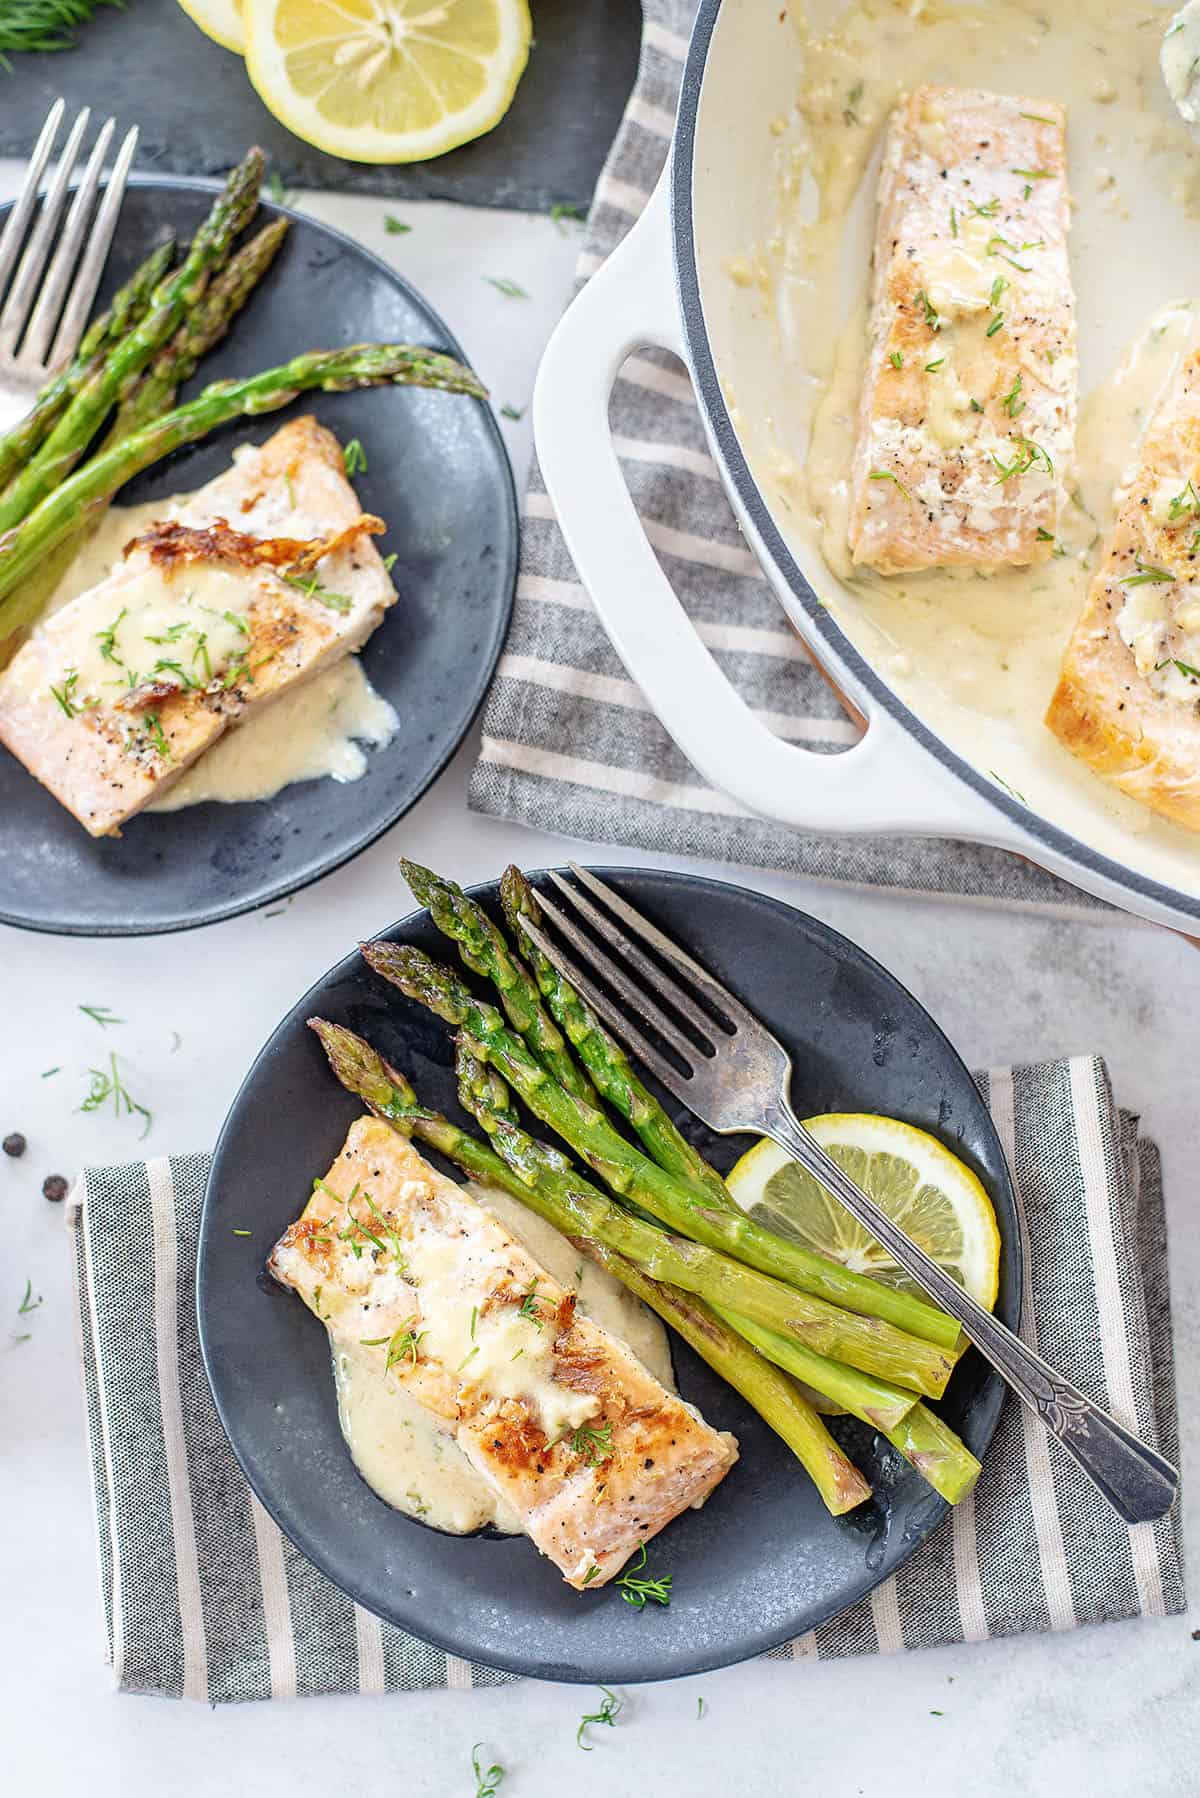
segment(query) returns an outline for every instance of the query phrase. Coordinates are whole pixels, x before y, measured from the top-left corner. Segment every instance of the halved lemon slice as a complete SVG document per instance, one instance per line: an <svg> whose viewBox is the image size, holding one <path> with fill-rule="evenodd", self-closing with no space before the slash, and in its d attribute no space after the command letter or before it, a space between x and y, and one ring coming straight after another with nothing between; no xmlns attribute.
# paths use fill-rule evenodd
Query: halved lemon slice
<svg viewBox="0 0 1200 1798"><path fill-rule="evenodd" d="M228 50L244 55L246 48L246 34L242 16L241 0L178 0L181 7L204 33Z"/></svg>
<svg viewBox="0 0 1200 1798"><path fill-rule="evenodd" d="M527 61L531 30L527 0L244 0L248 39L247 66L253 84L270 111L298 137L328 153L366 163L399 163L437 156L492 129L507 111Z"/></svg>
<svg viewBox="0 0 1200 1798"><path fill-rule="evenodd" d="M976 1176L932 1135L898 1120L871 1114L828 1114L806 1120L806 1126L828 1153L885 1211L986 1309L994 1308L998 1287L1000 1240L992 1203ZM760 1223L854 1269L923 1297L923 1291L837 1201L772 1142L763 1140L741 1157L726 1181L735 1200Z"/></svg>

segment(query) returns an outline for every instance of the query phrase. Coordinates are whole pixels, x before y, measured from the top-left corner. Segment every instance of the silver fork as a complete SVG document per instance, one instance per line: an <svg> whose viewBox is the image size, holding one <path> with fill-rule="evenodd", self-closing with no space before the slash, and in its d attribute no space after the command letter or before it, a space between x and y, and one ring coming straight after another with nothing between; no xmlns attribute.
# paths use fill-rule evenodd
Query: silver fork
<svg viewBox="0 0 1200 1798"><path fill-rule="evenodd" d="M116 125L110 117L101 128L68 209L68 190L91 114L85 107L77 114L38 211L38 189L64 117L65 101L60 98L52 105L35 145L23 188L11 208L0 238L0 430L7 430L28 412L40 387L70 359L79 344L105 264L139 134L136 127L127 131L99 205L92 216L105 159Z"/></svg>
<svg viewBox="0 0 1200 1798"><path fill-rule="evenodd" d="M523 916L522 929L667 1088L719 1134L753 1132L770 1138L832 1193L951 1316L1128 1523L1149 1522L1167 1514L1177 1493L1178 1473L1165 1458L1097 1406L961 1288L852 1181L797 1119L790 1104L791 1059L774 1035L714 977L594 874L570 863L581 892L553 870L548 877L565 901L636 973L635 979L542 891L537 895L543 912L578 954L578 960ZM596 972L626 1007L638 1013L678 1057L683 1072L649 1040L588 970ZM646 993L648 986L664 1000L674 1017Z"/></svg>

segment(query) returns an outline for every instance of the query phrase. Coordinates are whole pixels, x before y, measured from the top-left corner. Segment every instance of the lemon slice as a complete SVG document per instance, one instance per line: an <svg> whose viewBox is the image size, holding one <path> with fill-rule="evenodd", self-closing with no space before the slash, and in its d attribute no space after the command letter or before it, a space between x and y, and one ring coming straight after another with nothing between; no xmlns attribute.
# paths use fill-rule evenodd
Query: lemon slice
<svg viewBox="0 0 1200 1798"><path fill-rule="evenodd" d="M244 0L248 39L247 66L253 84L270 111L298 137L328 153L355 161L379 164L413 161L439 155L492 129L507 111L527 60L531 29L527 0Z"/></svg>
<svg viewBox="0 0 1200 1798"><path fill-rule="evenodd" d="M203 32L226 49L244 55L246 48L246 35L242 15L241 0L178 0L181 7Z"/></svg>
<svg viewBox="0 0 1200 1798"><path fill-rule="evenodd" d="M986 1309L994 1308L998 1286L1000 1242L993 1205L976 1176L932 1135L897 1120L870 1114L829 1114L806 1120L806 1126L834 1160L921 1246ZM821 1185L772 1142L763 1140L742 1156L726 1180L733 1197L757 1222L851 1268L924 1298L924 1291Z"/></svg>

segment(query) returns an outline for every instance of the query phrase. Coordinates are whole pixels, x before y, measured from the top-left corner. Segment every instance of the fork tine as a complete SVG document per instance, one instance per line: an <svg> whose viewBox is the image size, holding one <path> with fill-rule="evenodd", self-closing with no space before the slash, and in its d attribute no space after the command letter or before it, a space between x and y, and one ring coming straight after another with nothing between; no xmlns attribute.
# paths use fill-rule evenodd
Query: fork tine
<svg viewBox="0 0 1200 1798"><path fill-rule="evenodd" d="M10 212L0 239L0 297L6 288L17 259L36 201L41 177L52 149L65 109L65 99L60 97L50 108L32 154L24 185Z"/></svg>
<svg viewBox="0 0 1200 1798"><path fill-rule="evenodd" d="M110 117L102 127L87 163L83 178L74 194L63 230L41 288L33 314L22 341L19 361L28 364L41 364L44 360L84 238L108 148L115 128L115 120Z"/></svg>
<svg viewBox="0 0 1200 1798"><path fill-rule="evenodd" d="M585 962L612 985L677 1051L690 1068L700 1056L705 1059L716 1050L710 1033L702 1033L700 1045L686 1035L679 1027L611 957L605 955L544 892L539 892L538 901L545 915L584 958Z"/></svg>
<svg viewBox="0 0 1200 1798"><path fill-rule="evenodd" d="M615 923L555 872L547 871L556 888L611 946L615 948L700 1034L703 1040L714 1047L724 1034L709 1015L696 1004L693 998L640 949ZM571 864L573 873L582 873Z"/></svg>
<svg viewBox="0 0 1200 1798"><path fill-rule="evenodd" d="M89 109L82 107L73 124L54 177L43 199L41 211L22 256L0 317L0 355L12 355L30 311L62 212L68 187L82 138L90 117Z"/></svg>
<svg viewBox="0 0 1200 1798"><path fill-rule="evenodd" d="M759 1022L748 1009L705 968L656 927L641 913L592 872L573 863L569 863L572 872L577 879L681 974L691 978L733 1025L744 1028L759 1028Z"/></svg>
<svg viewBox="0 0 1200 1798"><path fill-rule="evenodd" d="M664 1057L591 979L578 962L522 914L519 919L522 930L541 952L576 989L610 1028L625 1041L643 1063L671 1090L691 1078L691 1073L684 1074ZM689 1044L686 1057L690 1071L694 1051ZM544 907L546 903L544 894L539 894L539 903ZM636 1002L640 1005L644 1002L639 995Z"/></svg>
<svg viewBox="0 0 1200 1798"><path fill-rule="evenodd" d="M139 140L139 130L135 125L126 134L99 206L91 233L60 323L48 364L52 369L64 362L77 348L87 321L108 254L130 170Z"/></svg>

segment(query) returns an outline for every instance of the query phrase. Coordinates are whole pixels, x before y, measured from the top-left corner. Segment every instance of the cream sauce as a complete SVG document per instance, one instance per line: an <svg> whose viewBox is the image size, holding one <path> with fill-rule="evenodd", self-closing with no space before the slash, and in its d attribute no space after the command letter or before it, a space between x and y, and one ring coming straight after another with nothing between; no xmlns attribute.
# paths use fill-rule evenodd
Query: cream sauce
<svg viewBox="0 0 1200 1798"><path fill-rule="evenodd" d="M1168 12L1142 0L990 0L986 7L950 0L856 0L848 6L815 3L816 36L800 21L805 46L795 116L776 129L776 229L724 267L733 285L776 336L785 372L769 405L751 410L754 377L743 380L733 365L722 370L742 443L817 592L848 636L937 735L1036 809L1120 860L1137 833L1139 866L1188 890L1200 890L1200 857L1194 837L1109 788L1059 745L1042 723L1065 643L1083 603L1098 541L1111 522L1113 492L1133 461L1148 414L1191 338L1200 314L1168 300L1200 285L1194 249L1200 205L1200 149L1177 122L1155 64ZM1066 105L1075 223L1071 244L1079 317L1083 400L1072 501L1061 521L1057 555L1035 569L882 576L851 566L846 541L849 472L867 349L866 320L880 132L898 95L927 80L1053 97Z"/></svg>
<svg viewBox="0 0 1200 1798"><path fill-rule="evenodd" d="M449 1533L468 1533L489 1524L506 1533L520 1533L520 1520L495 1495L435 1418L383 1366L383 1357L338 1348L333 1357L341 1426L357 1468L369 1485L390 1505ZM564 1288L577 1291L580 1311L622 1340L668 1390L675 1390L666 1331L654 1315L606 1273L574 1250L565 1237L502 1190L470 1183L467 1188ZM469 1314L464 1307L430 1305L430 1313L454 1318L463 1310L462 1341L438 1346L448 1356L471 1351ZM506 1365L505 1350L491 1342L489 1379ZM528 1351L529 1325L519 1324L521 1345ZM595 1401L584 1399L582 1408L590 1415Z"/></svg>
<svg viewBox="0 0 1200 1798"><path fill-rule="evenodd" d="M329 777L340 783L358 780L368 767L365 746L381 747L391 740L399 723L394 710L373 688L353 653L332 664L225 734L148 811L165 812L204 802L230 803L265 800L296 781ZM121 559L126 544L185 497L110 509L52 594L45 615L58 610L105 579ZM116 651L141 670L160 656L189 662L195 651L194 635L183 638L188 655L181 658L174 647L152 648L139 640L147 633L163 636L173 619L149 620L139 635L132 615L118 627ZM89 619L80 652L77 700L117 672L102 654L97 634L113 623L110 601L103 618ZM205 615L206 647L214 673L237 654L241 634L220 615L237 607L227 596L215 619ZM231 576L206 569L203 580L236 583ZM257 527L268 530L270 521L255 519ZM212 596L197 592L197 600L207 604Z"/></svg>

